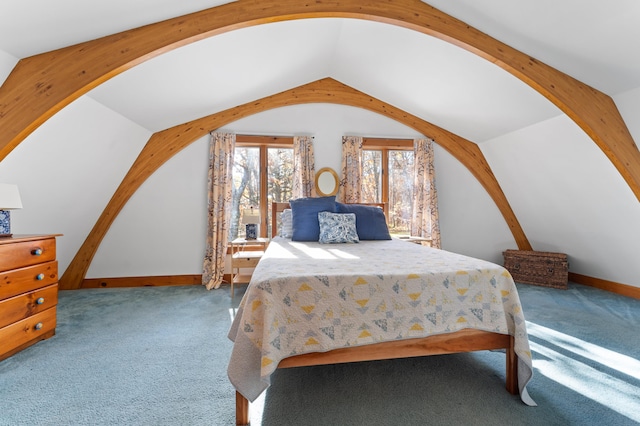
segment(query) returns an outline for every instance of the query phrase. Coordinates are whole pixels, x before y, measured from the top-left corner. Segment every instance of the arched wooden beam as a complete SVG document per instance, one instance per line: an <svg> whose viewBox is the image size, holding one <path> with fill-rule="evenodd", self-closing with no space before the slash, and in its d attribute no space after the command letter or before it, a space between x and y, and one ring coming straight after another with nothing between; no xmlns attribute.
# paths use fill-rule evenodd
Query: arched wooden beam
<svg viewBox="0 0 640 426"><path fill-rule="evenodd" d="M297 0L239 0L227 4L20 60L0 90L0 161L6 157L23 139L55 113L81 95L112 77L146 60L180 46L221 33L260 24L297 19L335 17L371 20L400 26L440 38L476 54L498 65L538 91L563 111L591 137L619 171L636 196L640 201L640 153L612 98L539 61L418 0L354 0L301 2Z"/></svg>
<svg viewBox="0 0 640 426"><path fill-rule="evenodd" d="M486 160L477 145L448 131L334 80L327 78L189 122L155 133L149 140L132 166L60 280L60 289L75 289L80 287L96 251L111 225L123 207L145 180L167 161L184 148L205 135L212 129L216 129L242 118L274 108L300 104L317 103L334 103L363 108L383 115L404 124L433 139L468 168L484 187L497 205L509 227L520 249L531 250L531 246Z"/></svg>

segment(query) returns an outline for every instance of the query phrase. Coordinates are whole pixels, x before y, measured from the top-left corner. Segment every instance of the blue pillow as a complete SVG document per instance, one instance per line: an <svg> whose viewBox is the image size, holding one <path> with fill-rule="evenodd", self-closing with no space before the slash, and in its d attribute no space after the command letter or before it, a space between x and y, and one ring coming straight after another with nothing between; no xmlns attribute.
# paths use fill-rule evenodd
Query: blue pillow
<svg viewBox="0 0 640 426"><path fill-rule="evenodd" d="M318 241L320 231L319 227L318 212L325 211L335 213L336 209L335 196L327 197L314 197L294 199L289 201L292 211L292 234L291 239L294 241Z"/></svg>
<svg viewBox="0 0 640 426"><path fill-rule="evenodd" d="M325 243L329 244L336 243L358 243L359 239L356 228L356 217L354 213L331 213L326 211L318 213L319 226L320 228L319 243Z"/></svg>
<svg viewBox="0 0 640 426"><path fill-rule="evenodd" d="M345 204L337 202L336 205L336 211L340 213L355 213L356 217L356 228L360 240L390 240L391 238L383 211L380 207L357 204Z"/></svg>

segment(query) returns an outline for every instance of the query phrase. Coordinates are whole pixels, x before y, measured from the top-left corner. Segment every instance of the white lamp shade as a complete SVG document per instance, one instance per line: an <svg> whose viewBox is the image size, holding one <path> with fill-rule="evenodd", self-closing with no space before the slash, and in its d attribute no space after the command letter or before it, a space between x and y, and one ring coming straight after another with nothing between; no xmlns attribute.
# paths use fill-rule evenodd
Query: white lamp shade
<svg viewBox="0 0 640 426"><path fill-rule="evenodd" d="M17 185L7 184L0 183L0 210L5 210L18 209L22 208L22 204Z"/></svg>
<svg viewBox="0 0 640 426"><path fill-rule="evenodd" d="M245 224L258 224L260 221L260 217L258 209L244 209L243 212L242 219L242 223Z"/></svg>

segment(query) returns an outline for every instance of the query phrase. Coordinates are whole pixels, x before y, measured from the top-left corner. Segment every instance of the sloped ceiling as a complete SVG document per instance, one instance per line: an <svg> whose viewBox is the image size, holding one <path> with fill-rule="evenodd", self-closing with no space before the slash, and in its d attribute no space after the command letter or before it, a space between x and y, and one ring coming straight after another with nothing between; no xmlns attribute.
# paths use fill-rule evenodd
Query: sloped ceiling
<svg viewBox="0 0 640 426"><path fill-rule="evenodd" d="M89 96L153 132L325 77L331 77L475 142L480 143L560 114L559 110L526 85L496 66L451 44L405 29L376 22L327 18L273 23L230 32L183 47L148 61L108 81L90 92ZM434 0L427 3L610 95L640 87L640 55L635 55L640 34L640 3L633 0L620 0L613 3L572 0L557 2L551 1L466 0L454 2ZM138 0L134 2L123 0L97 3L81 0L37 1L4 0L0 6L0 49L18 59L226 3L212 0Z"/></svg>

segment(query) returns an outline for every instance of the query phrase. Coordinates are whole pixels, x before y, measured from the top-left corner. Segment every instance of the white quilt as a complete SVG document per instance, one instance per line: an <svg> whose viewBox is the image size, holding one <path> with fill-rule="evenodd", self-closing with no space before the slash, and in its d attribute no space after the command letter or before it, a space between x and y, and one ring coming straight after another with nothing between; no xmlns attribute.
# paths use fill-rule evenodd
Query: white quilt
<svg viewBox="0 0 640 426"><path fill-rule="evenodd" d="M250 401L254 400L270 385L270 376L285 357L312 352L323 352L338 348L452 332L468 328L513 335L518 363L518 384L522 400L529 405L535 405L526 391L526 385L532 377L532 361L524 317L516 287L510 274L501 265L399 240L365 241L355 244L337 244L301 243L278 237L273 240L256 268L229 333L234 346L228 369L229 378L237 390Z"/></svg>

